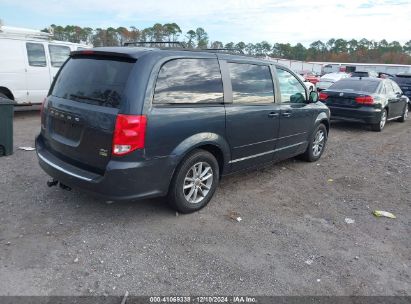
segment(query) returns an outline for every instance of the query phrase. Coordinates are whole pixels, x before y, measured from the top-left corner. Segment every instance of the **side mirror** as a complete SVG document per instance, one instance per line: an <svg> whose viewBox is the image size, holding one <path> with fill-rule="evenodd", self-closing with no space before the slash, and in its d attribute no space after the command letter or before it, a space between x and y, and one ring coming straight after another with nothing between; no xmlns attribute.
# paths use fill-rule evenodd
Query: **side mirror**
<svg viewBox="0 0 411 304"><path fill-rule="evenodd" d="M315 103L319 100L319 96L318 92L315 91L311 91L309 94L309 102L311 103Z"/></svg>

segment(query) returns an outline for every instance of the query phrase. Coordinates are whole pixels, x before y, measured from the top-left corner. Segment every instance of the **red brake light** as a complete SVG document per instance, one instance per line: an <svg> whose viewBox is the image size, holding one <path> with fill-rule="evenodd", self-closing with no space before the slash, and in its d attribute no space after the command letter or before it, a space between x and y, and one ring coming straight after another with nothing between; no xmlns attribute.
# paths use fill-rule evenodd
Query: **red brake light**
<svg viewBox="0 0 411 304"><path fill-rule="evenodd" d="M325 101L323 100L325 100L329 97L326 93L320 92L319 96L319 100Z"/></svg>
<svg viewBox="0 0 411 304"><path fill-rule="evenodd" d="M374 102L374 100L372 96L358 96L360 97L356 97L355 100L357 103L364 104L373 104Z"/></svg>
<svg viewBox="0 0 411 304"><path fill-rule="evenodd" d="M89 55L96 53L92 50L84 50L80 52L82 53L80 54Z"/></svg>
<svg viewBox="0 0 411 304"><path fill-rule="evenodd" d="M138 115L128 115L121 114L117 115L114 132L113 138L112 153L115 155L124 155L138 149L143 149L145 144L145 137L147 121L146 116Z"/></svg>

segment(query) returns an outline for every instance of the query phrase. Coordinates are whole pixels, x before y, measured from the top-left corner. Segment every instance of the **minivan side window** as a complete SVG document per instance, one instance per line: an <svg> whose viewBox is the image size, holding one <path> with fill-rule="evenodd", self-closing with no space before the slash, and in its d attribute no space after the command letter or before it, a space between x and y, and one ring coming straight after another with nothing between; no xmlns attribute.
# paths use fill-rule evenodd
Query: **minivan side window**
<svg viewBox="0 0 411 304"><path fill-rule="evenodd" d="M280 68L276 68L277 73L278 77L281 94L281 103L305 103L306 97L306 91L303 85L299 82L297 78L289 72Z"/></svg>
<svg viewBox="0 0 411 304"><path fill-rule="evenodd" d="M167 62L161 67L157 80L155 90L153 104L200 104L223 103L223 88L221 75L219 65L217 59L174 59Z"/></svg>
<svg viewBox="0 0 411 304"><path fill-rule="evenodd" d="M49 49L51 64L54 67L61 67L68 57L69 57L70 53L70 48L66 46L58 45L51 45L51 43L48 47Z"/></svg>
<svg viewBox="0 0 411 304"><path fill-rule="evenodd" d="M26 43L27 54L28 56L28 61L30 66L41 67L46 67L47 63L46 64L46 59L45 50L43 44L39 43Z"/></svg>
<svg viewBox="0 0 411 304"><path fill-rule="evenodd" d="M232 84L233 103L259 104L274 103L274 91L271 73L268 66L257 65L244 63L228 63L229 72Z"/></svg>

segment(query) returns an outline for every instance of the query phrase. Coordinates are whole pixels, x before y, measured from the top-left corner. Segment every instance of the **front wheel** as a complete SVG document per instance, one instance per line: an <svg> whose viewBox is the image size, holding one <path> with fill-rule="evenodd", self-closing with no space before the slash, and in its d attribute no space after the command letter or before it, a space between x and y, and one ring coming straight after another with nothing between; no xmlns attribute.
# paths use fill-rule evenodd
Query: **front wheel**
<svg viewBox="0 0 411 304"><path fill-rule="evenodd" d="M324 124L319 124L312 134L310 140L310 142L304 154L302 154L302 158L307 161L312 162L314 162L318 160L324 152L328 136L327 131L327 130Z"/></svg>
<svg viewBox="0 0 411 304"><path fill-rule="evenodd" d="M208 204L215 192L219 181L219 167L216 158L209 152L202 150L195 150L187 156L185 158L176 170L171 183L168 195L168 201L172 208L182 213L190 213L198 210L204 207Z"/></svg>
<svg viewBox="0 0 411 304"><path fill-rule="evenodd" d="M381 113L380 118L380 122L376 124L371 125L372 130L377 132L381 132L385 126L385 125L387 121L387 111L385 108Z"/></svg>
<svg viewBox="0 0 411 304"><path fill-rule="evenodd" d="M409 111L409 107L408 104L406 104L404 109L403 114L398 120L400 122L405 122L407 120Z"/></svg>

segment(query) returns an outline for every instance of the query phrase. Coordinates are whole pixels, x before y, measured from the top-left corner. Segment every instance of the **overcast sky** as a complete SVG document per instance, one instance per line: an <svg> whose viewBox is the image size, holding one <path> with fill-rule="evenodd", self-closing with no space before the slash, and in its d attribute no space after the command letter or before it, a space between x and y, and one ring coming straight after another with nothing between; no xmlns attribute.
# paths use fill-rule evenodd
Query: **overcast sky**
<svg viewBox="0 0 411 304"><path fill-rule="evenodd" d="M396 40L403 43L411 39L411 0L348 0L344 1L326 0L205 0L198 1L188 0L46 0L0 0L0 17L5 25L41 29L51 24L88 26L93 28L100 27L136 26L141 29L152 25L157 22L161 23L176 22L184 32L202 26L208 33L211 41L219 40L225 43L232 41L257 42L265 40L271 43L280 42L293 44L300 42L306 45L316 40L326 41L331 38L358 39L364 38L378 40L385 39L389 41Z"/></svg>

